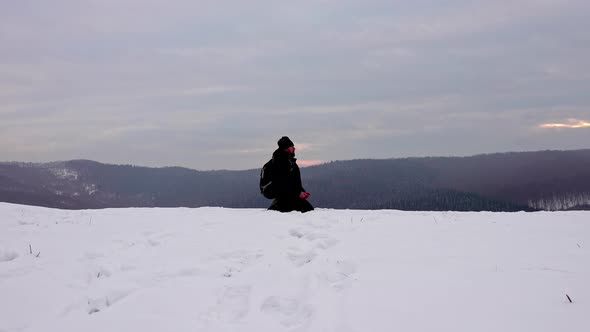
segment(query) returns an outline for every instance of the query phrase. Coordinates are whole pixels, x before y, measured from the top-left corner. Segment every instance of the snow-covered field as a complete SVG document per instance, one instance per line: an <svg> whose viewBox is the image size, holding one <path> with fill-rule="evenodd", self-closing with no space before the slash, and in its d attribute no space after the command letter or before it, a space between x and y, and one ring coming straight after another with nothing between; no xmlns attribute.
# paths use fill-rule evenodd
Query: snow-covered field
<svg viewBox="0 0 590 332"><path fill-rule="evenodd" d="M482 213L320 210L305 214L293 213L287 214L255 209L119 209L66 211L0 203L0 331L110 332L119 331L336 331L340 332L411 331L519 331L590 331L590 212Z"/></svg>

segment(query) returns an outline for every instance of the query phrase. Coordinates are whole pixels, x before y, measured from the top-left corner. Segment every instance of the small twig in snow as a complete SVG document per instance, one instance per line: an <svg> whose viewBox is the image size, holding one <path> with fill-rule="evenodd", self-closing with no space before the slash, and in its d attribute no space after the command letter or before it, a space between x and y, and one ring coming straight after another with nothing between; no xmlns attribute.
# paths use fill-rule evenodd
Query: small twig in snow
<svg viewBox="0 0 590 332"><path fill-rule="evenodd" d="M32 254L32 248L31 244L29 244L30 254Z"/></svg>
<svg viewBox="0 0 590 332"><path fill-rule="evenodd" d="M577 244L578 247L581 248L580 244Z"/></svg>
<svg viewBox="0 0 590 332"><path fill-rule="evenodd" d="M438 224L438 222L435 216L433 216L433 218L436 224Z"/></svg>
<svg viewBox="0 0 590 332"><path fill-rule="evenodd" d="M570 303L574 303L573 302L569 295L567 293L566 296Z"/></svg>
<svg viewBox="0 0 590 332"><path fill-rule="evenodd" d="M40 255L40 250L37 255L34 257L37 257L37 259Z"/></svg>

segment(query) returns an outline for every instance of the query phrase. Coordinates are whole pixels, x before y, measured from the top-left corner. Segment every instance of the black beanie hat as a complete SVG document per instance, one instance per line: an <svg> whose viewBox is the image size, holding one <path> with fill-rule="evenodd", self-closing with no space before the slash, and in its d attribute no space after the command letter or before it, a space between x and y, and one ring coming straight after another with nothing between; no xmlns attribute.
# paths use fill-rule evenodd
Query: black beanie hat
<svg viewBox="0 0 590 332"><path fill-rule="evenodd" d="M280 149L286 149L292 146L294 146L294 144L287 136L284 136L278 141L278 145Z"/></svg>

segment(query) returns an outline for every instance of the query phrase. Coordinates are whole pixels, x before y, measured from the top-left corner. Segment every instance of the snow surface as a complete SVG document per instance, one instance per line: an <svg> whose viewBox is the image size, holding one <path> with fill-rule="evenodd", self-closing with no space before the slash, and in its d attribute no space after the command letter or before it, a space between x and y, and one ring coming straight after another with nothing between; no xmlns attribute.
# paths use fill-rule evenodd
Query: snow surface
<svg viewBox="0 0 590 332"><path fill-rule="evenodd" d="M49 168L49 170L52 174L58 178L63 179L72 180L77 180L79 176L78 172L75 170L70 169L66 168Z"/></svg>
<svg viewBox="0 0 590 332"><path fill-rule="evenodd" d="M412 331L590 331L590 212L484 213L318 210L306 214L294 213L285 214L257 209L188 208L166 209L117 209L68 211L0 203L0 331L112 332L117 331Z"/></svg>

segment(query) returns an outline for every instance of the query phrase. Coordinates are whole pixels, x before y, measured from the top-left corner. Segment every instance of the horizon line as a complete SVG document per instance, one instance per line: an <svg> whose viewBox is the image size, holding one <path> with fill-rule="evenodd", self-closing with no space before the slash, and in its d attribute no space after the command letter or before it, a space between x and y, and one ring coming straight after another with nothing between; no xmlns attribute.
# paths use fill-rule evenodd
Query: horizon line
<svg viewBox="0 0 590 332"><path fill-rule="evenodd" d="M386 158L364 158L342 159L326 161L320 160L311 160L312 164L306 165L298 165L302 168L316 167L335 162L340 162L364 160L392 160L430 158L466 158L479 156L500 154L521 153L555 152L569 152L590 150L590 146L589 148L577 149L555 149L535 150L513 151L493 152L481 153L466 155L441 155L419 156L394 157ZM0 164L26 164L41 165L57 163L62 163L78 161L88 161L104 165L125 166L160 169L169 168L181 168L201 172L230 171L234 171L238 172L243 171L252 171L260 168L236 169L217 169L201 170L184 166L146 166L137 164L104 162L90 159L80 158L72 158L74 159L49 161L43 162L19 161L0 161ZM301 162L306 160L297 160Z"/></svg>

